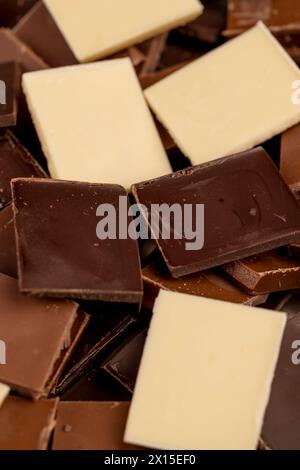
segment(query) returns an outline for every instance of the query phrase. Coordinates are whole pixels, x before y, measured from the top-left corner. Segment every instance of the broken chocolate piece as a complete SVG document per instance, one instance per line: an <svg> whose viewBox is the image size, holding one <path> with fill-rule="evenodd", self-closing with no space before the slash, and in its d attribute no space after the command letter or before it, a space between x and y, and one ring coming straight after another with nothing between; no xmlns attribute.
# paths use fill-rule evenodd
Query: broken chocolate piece
<svg viewBox="0 0 300 470"><path fill-rule="evenodd" d="M154 38L139 45L139 48L144 52L145 56L145 61L141 69L140 74L141 77L149 73L153 73L157 68L161 59L162 54L165 48L168 36L168 33L164 33Z"/></svg>
<svg viewBox="0 0 300 470"><path fill-rule="evenodd" d="M286 244L300 238L300 206L279 173L272 160L262 147L180 171L176 173L132 186L132 191L138 203L145 205L151 215L151 204L158 204L159 229L159 236L154 234L165 261L174 278L186 275L260 253ZM193 224L197 224L198 229L194 233L194 247L188 246L188 241L183 232L184 207L188 204L193 210ZM167 220L163 220L160 204L164 203L170 206L177 203L182 210L181 224L174 227ZM169 238L164 240L161 227L162 223L171 229ZM204 223L196 212L199 204L203 204L205 209ZM199 248L201 230L204 230L204 245L202 249ZM177 238L181 230L181 239ZM151 225L151 220L147 222Z"/></svg>
<svg viewBox="0 0 300 470"><path fill-rule="evenodd" d="M1 0L0 5L0 26L13 27L20 19L38 0Z"/></svg>
<svg viewBox="0 0 300 470"><path fill-rule="evenodd" d="M300 289L300 263L290 258L282 255L274 251L239 260L221 267L230 277L234 281L243 289L251 295L262 294L267 294L272 292L296 289Z"/></svg>
<svg viewBox="0 0 300 470"><path fill-rule="evenodd" d="M53 446L53 450L134 450L138 447L125 444L123 441L123 437L129 406L129 402L91 402L60 402L58 406L57 421L54 434Z"/></svg>
<svg viewBox="0 0 300 470"><path fill-rule="evenodd" d="M53 430L55 426L55 421L58 399L41 400L37 402L33 402L29 400L13 396L9 396L3 405L0 409L0 450L46 450Z"/></svg>
<svg viewBox="0 0 300 470"><path fill-rule="evenodd" d="M283 177L287 183L295 193L296 195L300 195L300 157L299 153L300 141L300 125L296 125L283 133L281 140L280 163L280 171Z"/></svg>
<svg viewBox="0 0 300 470"><path fill-rule="evenodd" d="M141 270L137 242L131 238L122 239L114 238L99 239L97 235L97 226L101 219L96 213L99 204L111 204L119 218L119 198L123 196L128 211L128 203L126 191L121 186L64 181L21 178L13 181L13 204L15 216L20 288L22 292L45 296L68 297L82 299L139 304L142 298Z"/></svg>
<svg viewBox="0 0 300 470"><path fill-rule="evenodd" d="M265 302L268 296L263 295L247 295L245 292L225 278L218 270L211 270L193 274L177 279L172 277L164 262L159 260L142 269L142 275L146 291L149 288L155 289L157 294L159 289L163 289L188 294L236 303L241 303L254 306L259 305Z"/></svg>
<svg viewBox="0 0 300 470"><path fill-rule="evenodd" d="M145 329L139 330L127 338L102 364L102 368L125 388L129 393L133 393L136 379L143 350L147 335L148 328L143 328Z"/></svg>
<svg viewBox="0 0 300 470"><path fill-rule="evenodd" d="M51 381L55 376L68 349L73 347L72 328L75 323L77 306L74 302L62 300L39 299L20 295L16 279L0 274L1 310L0 314L1 332L1 338L5 343L8 360L6 365L0 367L0 381L7 384L15 391L23 395L37 399L48 394L52 385ZM86 315L83 320L86 324Z"/></svg>
<svg viewBox="0 0 300 470"><path fill-rule="evenodd" d="M20 87L20 77L21 79L20 70L18 64L11 62L0 64L0 127L7 127L16 125L17 121L17 113L18 99Z"/></svg>

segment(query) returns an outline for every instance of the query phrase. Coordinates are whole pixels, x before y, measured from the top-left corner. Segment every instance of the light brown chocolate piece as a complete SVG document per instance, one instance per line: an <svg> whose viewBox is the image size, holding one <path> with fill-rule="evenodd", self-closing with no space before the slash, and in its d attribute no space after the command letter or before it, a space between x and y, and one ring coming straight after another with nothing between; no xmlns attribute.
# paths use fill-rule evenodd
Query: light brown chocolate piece
<svg viewBox="0 0 300 470"><path fill-rule="evenodd" d="M47 449L51 433L55 425L55 416L58 403L58 399L41 400L38 402L33 402L29 400L13 396L9 396L5 401L3 405L0 409L0 450L45 450Z"/></svg>
<svg viewBox="0 0 300 470"><path fill-rule="evenodd" d="M129 407L129 402L82 402L60 402L58 407L57 422L54 434L53 450L135 450L139 447L126 444L122 441Z"/></svg>

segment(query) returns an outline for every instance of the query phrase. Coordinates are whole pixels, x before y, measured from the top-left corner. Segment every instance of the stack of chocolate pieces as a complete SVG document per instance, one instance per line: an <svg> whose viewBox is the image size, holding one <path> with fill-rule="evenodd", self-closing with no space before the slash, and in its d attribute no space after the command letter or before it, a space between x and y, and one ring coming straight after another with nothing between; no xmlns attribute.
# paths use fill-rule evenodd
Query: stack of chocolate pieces
<svg viewBox="0 0 300 470"><path fill-rule="evenodd" d="M168 0L112 0L108 3L75 1L70 15L69 0L2 2L0 15L0 449L106 450L173 449L200 450L223 449L300 449L299 369L300 365L300 167L297 154L300 140L300 106L294 103L300 71L293 59L300 57L300 8L287 8L282 1Z"/></svg>

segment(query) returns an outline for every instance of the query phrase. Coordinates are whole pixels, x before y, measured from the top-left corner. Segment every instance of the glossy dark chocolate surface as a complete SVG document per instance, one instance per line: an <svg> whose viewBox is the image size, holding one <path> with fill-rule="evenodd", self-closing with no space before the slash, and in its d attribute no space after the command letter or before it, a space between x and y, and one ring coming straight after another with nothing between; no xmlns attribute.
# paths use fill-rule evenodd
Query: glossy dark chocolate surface
<svg viewBox="0 0 300 470"><path fill-rule="evenodd" d="M17 277L17 265L16 252L15 237L14 228L13 213L11 205L10 205L0 211L0 272L9 276L13 277Z"/></svg>
<svg viewBox="0 0 300 470"><path fill-rule="evenodd" d="M276 167L266 152L260 147L252 150L186 169L170 175L134 185L132 191L137 201L145 205L150 213L150 205L166 203L170 205L176 203L183 208L184 204L191 204L194 209L196 204L204 204L205 209L204 220L204 248L197 251L187 251L185 238L176 240L173 232L170 240L163 239L161 233L157 242L168 267L174 277L179 277L269 250L286 244L300 238L300 206L279 173Z"/></svg>
<svg viewBox="0 0 300 470"><path fill-rule="evenodd" d="M13 183L16 229L16 239L19 262L20 287L22 291L38 295L59 296L115 302L140 303L142 296L141 272L137 242L129 238L124 240L118 239L99 240L95 231L100 218L95 215L99 204L109 203L115 206L118 215L119 196L126 196L126 192L121 186L70 182L46 179L42 180L18 179Z"/></svg>

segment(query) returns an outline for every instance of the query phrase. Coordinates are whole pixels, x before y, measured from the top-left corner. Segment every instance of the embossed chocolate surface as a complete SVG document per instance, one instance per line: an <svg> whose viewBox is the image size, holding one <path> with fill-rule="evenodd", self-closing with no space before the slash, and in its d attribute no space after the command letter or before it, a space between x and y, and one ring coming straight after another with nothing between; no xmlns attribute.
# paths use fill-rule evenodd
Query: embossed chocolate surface
<svg viewBox="0 0 300 470"><path fill-rule="evenodd" d="M250 151L238 154L184 170L173 174L133 186L132 191L137 201L145 205L149 210L151 204L178 204L182 207L186 204L204 204L205 210L204 237L204 247L197 251L188 251L186 247L187 239L176 240L172 232L170 240L163 239L160 233L157 243L173 276L178 277L219 265L281 246L300 237L300 206L282 178L271 159L261 147Z"/></svg>

